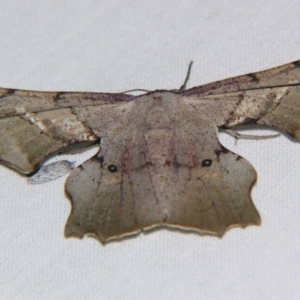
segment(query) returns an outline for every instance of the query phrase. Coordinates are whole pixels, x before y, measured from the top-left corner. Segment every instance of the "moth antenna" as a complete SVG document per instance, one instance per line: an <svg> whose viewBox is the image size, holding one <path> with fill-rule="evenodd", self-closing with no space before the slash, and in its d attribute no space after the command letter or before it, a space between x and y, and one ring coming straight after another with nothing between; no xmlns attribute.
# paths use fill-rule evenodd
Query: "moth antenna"
<svg viewBox="0 0 300 300"><path fill-rule="evenodd" d="M192 60L189 64L187 74L185 80L183 84L180 88L179 91L184 91L186 89L186 85L189 79L192 65L193 63L193 62Z"/></svg>

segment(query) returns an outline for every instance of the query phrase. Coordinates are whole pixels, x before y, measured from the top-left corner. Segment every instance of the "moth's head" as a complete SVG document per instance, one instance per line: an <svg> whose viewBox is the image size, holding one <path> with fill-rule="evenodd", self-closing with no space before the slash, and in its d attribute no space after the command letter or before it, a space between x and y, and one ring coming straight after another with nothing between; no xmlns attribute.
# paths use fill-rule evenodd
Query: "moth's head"
<svg viewBox="0 0 300 300"><path fill-rule="evenodd" d="M139 117L143 117L145 123L153 128L160 128L165 126L171 123L178 114L178 105L180 105L180 100L181 98L179 94L173 92L167 91L159 91L161 90L152 92L139 96L137 101L138 105L138 109Z"/></svg>

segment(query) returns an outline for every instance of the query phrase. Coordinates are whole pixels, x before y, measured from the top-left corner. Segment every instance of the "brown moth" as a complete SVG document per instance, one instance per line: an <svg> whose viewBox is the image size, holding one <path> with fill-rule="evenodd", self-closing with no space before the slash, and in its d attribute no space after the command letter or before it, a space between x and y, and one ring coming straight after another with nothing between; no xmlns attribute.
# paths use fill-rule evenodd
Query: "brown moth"
<svg viewBox="0 0 300 300"><path fill-rule="evenodd" d="M93 234L102 242L157 226L170 226L222 236L228 228L234 225L245 227L250 224L260 224L260 216L252 201L250 193L257 176L255 171L248 161L222 146L218 138L218 128L230 128L237 125L250 124L265 125L279 130L300 141L300 60L276 68L223 80L185 90L185 84L178 90L159 90L136 96L120 93L41 92L5 89L0 89L0 161L22 173L30 174L37 170L43 161L50 156L62 152L75 143L91 144L101 140L101 147L97 154L72 171L66 183L66 192L71 201L72 209L65 228L65 236L82 237L86 234Z"/></svg>

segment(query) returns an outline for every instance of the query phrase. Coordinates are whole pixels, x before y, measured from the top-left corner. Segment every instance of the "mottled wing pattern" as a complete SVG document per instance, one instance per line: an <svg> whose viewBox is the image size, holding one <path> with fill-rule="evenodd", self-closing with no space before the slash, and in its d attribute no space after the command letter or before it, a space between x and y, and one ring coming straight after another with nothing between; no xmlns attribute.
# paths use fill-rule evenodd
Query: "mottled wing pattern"
<svg viewBox="0 0 300 300"><path fill-rule="evenodd" d="M184 100L195 114L205 115L205 111L208 118L212 119L217 126L231 127L236 125L251 124L259 124L278 129L299 140L300 134L300 61L296 61L291 63L265 71L244 75L215 82L198 87L192 88L183 92Z"/></svg>
<svg viewBox="0 0 300 300"><path fill-rule="evenodd" d="M193 95L197 96L216 95L224 94L241 91L245 91L249 90L283 86L298 85L300 84L300 79L299 75L300 71L300 60L270 69L262 71L239 76L234 77L214 82L197 87L191 88L187 90L183 91L183 95L187 96L191 96Z"/></svg>
<svg viewBox="0 0 300 300"><path fill-rule="evenodd" d="M111 94L91 93L37 92L18 90L0 89L0 161L24 173L32 173L48 157L52 154L62 151L68 146L74 143L84 142L88 145L96 141L108 131L116 126L122 126L122 117L125 113L119 113L122 108L122 103L125 104L133 100L133 96L122 94Z"/></svg>

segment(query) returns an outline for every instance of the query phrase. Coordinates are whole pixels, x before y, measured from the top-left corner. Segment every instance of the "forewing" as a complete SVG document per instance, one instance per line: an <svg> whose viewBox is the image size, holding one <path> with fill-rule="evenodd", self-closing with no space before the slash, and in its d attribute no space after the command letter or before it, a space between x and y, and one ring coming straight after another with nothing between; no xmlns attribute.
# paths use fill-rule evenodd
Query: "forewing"
<svg viewBox="0 0 300 300"><path fill-rule="evenodd" d="M230 78L214 82L197 87L196 87L183 91L183 96L189 96L196 95L194 96L207 95L216 95L249 90L283 86L296 85L300 85L300 60L294 62L270 69L263 71L248 74Z"/></svg>
<svg viewBox="0 0 300 300"><path fill-rule="evenodd" d="M68 146L75 143L84 142L90 144L96 141L107 131L112 130L116 126L122 126L122 118L130 108L130 103L133 99L133 96L122 94L80 93L48 92L39 92L16 90L0 89L0 161L24 173L30 173L34 171L44 159L54 153L61 151Z"/></svg>
<svg viewBox="0 0 300 300"><path fill-rule="evenodd" d="M190 113L213 122L218 126L230 127L238 125L249 124L259 124L273 127L282 131L299 140L300 138L300 60L296 62L272 69L256 73L235 77L194 88L183 92L183 100L189 107Z"/></svg>

